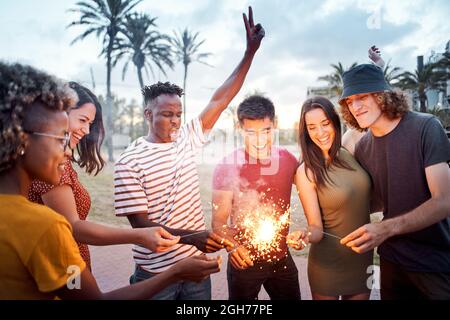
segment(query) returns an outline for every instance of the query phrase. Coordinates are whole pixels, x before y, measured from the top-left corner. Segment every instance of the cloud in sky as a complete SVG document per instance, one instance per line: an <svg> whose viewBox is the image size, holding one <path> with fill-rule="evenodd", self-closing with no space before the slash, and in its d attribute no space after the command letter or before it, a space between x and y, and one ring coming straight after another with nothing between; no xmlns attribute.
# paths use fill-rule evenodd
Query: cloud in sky
<svg viewBox="0 0 450 320"><path fill-rule="evenodd" d="M253 7L256 21L263 24L267 35L255 59L241 93L231 103L235 105L249 92L256 90L264 92L275 102L281 126L291 126L299 115L301 105L306 96L306 87L324 84L316 79L329 72L331 63L342 62L346 67L355 61L367 62L367 48L374 43L382 49L383 57L387 60L392 59L392 64L409 70L414 69L417 55L429 55L432 50L442 51L450 37L450 26L448 22L450 2L443 0L392 1L348 0L299 1L289 0L282 1L264 0L249 1L233 0L222 1L206 0L187 1L179 0L151 1L145 0L136 9L158 17L157 23L160 31L170 34L187 26L192 30L200 32L200 39L206 39L202 51L214 53L208 60L213 68L200 64L192 64L189 71L187 92L188 118L197 114L207 103L213 92L228 76L240 60L245 48L245 33L242 20L242 14L250 3ZM0 40L0 59L28 63L64 78L78 80L91 87L89 68L93 69L98 93L103 93L106 74L104 61L98 55L101 49L99 40L93 37L71 46L70 42L81 32L81 28L64 28L77 16L66 11L74 6L76 1L23 0L0 2ZM121 78L121 64L113 72L113 89L120 97L140 99L137 79L134 68L129 68L125 82ZM174 71L169 71L167 79L156 71L156 79L146 79L146 84L159 80L168 80L182 85L183 71L181 65L177 65Z"/></svg>

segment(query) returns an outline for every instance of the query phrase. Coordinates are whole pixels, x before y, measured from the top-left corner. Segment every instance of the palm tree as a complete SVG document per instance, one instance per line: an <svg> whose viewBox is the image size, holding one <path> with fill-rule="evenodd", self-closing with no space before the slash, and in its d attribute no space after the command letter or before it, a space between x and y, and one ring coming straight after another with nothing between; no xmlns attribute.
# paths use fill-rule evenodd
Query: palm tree
<svg viewBox="0 0 450 320"><path fill-rule="evenodd" d="M157 18L152 18L148 15L143 13L134 13L126 16L119 35L116 38L113 50L116 54L113 63L113 67L122 57L128 57L123 67L122 74L122 79L124 79L130 61L134 64L137 72L140 88L144 87L142 71L145 70L148 78L150 72L155 79L154 69L151 65L155 65L166 77L165 67L173 68L174 64L171 57L171 48L169 42L169 37L159 33L154 27L156 27L155 21ZM144 133L146 128L145 121L143 121L143 126ZM143 101L143 109L145 105Z"/></svg>
<svg viewBox="0 0 450 320"><path fill-rule="evenodd" d="M450 52L447 51L443 53L441 59L438 60L437 63L440 67L445 68L450 68Z"/></svg>
<svg viewBox="0 0 450 320"><path fill-rule="evenodd" d="M101 54L106 57L107 80L106 119L106 128L108 132L106 140L109 161L114 161L113 154L113 150L112 135L113 133L112 112L111 77L112 67L112 59L113 45L121 24L125 16L130 13L133 8L143 0L84 0L76 3L76 8L69 10L80 14L79 19L70 23L67 27L78 26L85 26L86 30L72 41L72 44L83 39L92 34L103 38L103 46Z"/></svg>
<svg viewBox="0 0 450 320"><path fill-rule="evenodd" d="M352 63L352 65L346 69L347 68L344 68L341 62L338 62L338 64L331 64L331 67L335 70L331 74L319 77L318 80L326 81L329 85L331 90L336 96L340 96L342 94L343 86L343 82L342 77L345 71L346 71L356 66L357 64L356 62Z"/></svg>
<svg viewBox="0 0 450 320"><path fill-rule="evenodd" d="M144 135L141 131L136 125L137 123L141 123L143 116L142 112L140 112L141 108L135 99L132 99L130 103L124 105L120 113L121 122L126 124L129 129L129 136L133 142L137 137Z"/></svg>
<svg viewBox="0 0 450 320"><path fill-rule="evenodd" d="M192 34L186 27L184 31L174 32L174 36L170 40L173 46L173 50L176 57L177 61L182 61L184 68L184 74L183 89L184 93L183 98L183 113L184 121L186 121L186 82L188 71L188 67L190 63L195 62L199 62L208 65L207 63L201 60L211 55L208 53L199 53L200 46L204 43L205 40L198 41L197 38L199 34L198 32Z"/></svg>
<svg viewBox="0 0 450 320"><path fill-rule="evenodd" d="M443 81L446 76L446 72L439 70L439 65L434 63L430 63L424 64L418 63L418 68L413 72L406 71L399 75L398 82L398 86L403 89L407 89L414 90L417 92L420 103L420 112L427 112L427 108L426 104L427 100L426 91L433 89L441 89Z"/></svg>
<svg viewBox="0 0 450 320"><path fill-rule="evenodd" d="M392 67L391 63L390 65L391 60L389 60L385 67L383 69L384 76L386 80L387 83L392 86L396 86L396 85L398 81L401 76L401 68L397 67Z"/></svg>

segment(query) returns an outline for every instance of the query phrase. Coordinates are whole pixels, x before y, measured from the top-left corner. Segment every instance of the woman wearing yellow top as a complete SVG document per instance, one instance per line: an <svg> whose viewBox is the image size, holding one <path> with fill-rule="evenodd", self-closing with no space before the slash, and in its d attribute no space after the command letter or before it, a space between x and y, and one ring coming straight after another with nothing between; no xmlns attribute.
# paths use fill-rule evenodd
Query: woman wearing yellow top
<svg viewBox="0 0 450 320"><path fill-rule="evenodd" d="M219 271L218 261L202 257L194 257L181 261L165 272L145 281L106 293L100 292L96 282L80 255L77 245L72 236L72 229L66 219L51 209L27 200L27 192L32 180L37 179L53 184L57 184L64 169L66 158L65 152L69 142L67 109L74 104L73 92L46 74L29 67L18 64L11 65L0 62L0 208L0 289L0 299L53 299L57 297L64 299L147 299L171 283L181 280L200 281L211 273ZM153 232L157 238L159 229L150 228L148 232Z"/></svg>

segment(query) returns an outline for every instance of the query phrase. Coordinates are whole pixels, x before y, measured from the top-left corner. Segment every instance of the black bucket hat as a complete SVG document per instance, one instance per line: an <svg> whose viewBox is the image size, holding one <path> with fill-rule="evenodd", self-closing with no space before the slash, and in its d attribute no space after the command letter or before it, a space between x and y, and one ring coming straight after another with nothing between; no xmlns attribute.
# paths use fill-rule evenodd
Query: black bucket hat
<svg viewBox="0 0 450 320"><path fill-rule="evenodd" d="M392 89L386 81L384 77L383 71L378 66L371 64L362 64L357 66L350 69L343 74L343 91L341 96L338 103L340 103L346 98L353 95L359 94L380 92L387 91L392 91Z"/></svg>

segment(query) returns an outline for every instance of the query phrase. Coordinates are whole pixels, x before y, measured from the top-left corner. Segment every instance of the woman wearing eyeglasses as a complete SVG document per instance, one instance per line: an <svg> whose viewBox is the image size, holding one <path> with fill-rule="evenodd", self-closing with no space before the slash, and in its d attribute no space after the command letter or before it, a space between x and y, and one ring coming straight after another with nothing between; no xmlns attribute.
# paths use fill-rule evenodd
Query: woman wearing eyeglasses
<svg viewBox="0 0 450 320"><path fill-rule="evenodd" d="M65 157L64 150L67 145L66 133L69 126L66 110L74 103L74 97L72 91L65 88L49 75L29 67L18 64L9 65L0 61L0 238L0 299L110 299L147 299L167 286L182 280L191 281L202 281L211 273L219 271L219 261L203 256L190 257L175 264L168 270L142 282L106 293L101 292L92 274L81 257L77 245L72 236L72 227L64 217L48 207L30 202L26 197L31 181L38 179L50 184L58 184L65 169Z"/></svg>
<svg viewBox="0 0 450 320"><path fill-rule="evenodd" d="M109 245L129 243L142 245L156 252L163 252L178 242L179 238L172 235L162 228L158 228L159 233L149 232L149 228L129 229L109 227L86 220L91 206L90 195L80 182L77 174L72 165L76 163L89 174L98 174L103 168L105 163L100 153L100 148L104 138L104 131L101 106L96 96L88 89L75 82L69 82L69 86L78 94L78 103L68 112L70 137L64 141L70 147L65 149L67 160L64 167L64 171L58 184L53 185L39 180L33 180L28 196L31 201L46 205L65 216L72 226L74 237L78 243L80 252L87 265L91 266L88 245ZM73 157L73 149L77 149L77 158ZM63 140L64 136L59 138Z"/></svg>

